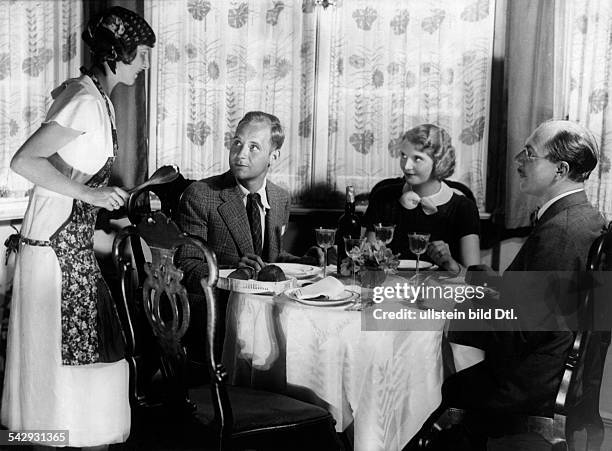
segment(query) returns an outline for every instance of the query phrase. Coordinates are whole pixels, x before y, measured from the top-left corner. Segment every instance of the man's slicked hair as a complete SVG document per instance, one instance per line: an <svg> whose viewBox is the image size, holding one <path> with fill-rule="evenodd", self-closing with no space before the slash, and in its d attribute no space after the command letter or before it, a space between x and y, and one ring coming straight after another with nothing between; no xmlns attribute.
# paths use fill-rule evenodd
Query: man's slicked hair
<svg viewBox="0 0 612 451"><path fill-rule="evenodd" d="M273 150L280 149L284 142L285 137L284 130L278 118L274 115L260 111L250 111L241 119L236 128L236 134L242 127L254 122L266 122L270 124L271 145Z"/></svg>

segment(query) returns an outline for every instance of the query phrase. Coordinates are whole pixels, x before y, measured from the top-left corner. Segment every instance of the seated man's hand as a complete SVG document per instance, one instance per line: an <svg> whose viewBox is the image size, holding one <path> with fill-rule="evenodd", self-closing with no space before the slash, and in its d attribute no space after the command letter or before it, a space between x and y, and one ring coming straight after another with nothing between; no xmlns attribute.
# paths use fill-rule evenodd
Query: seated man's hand
<svg viewBox="0 0 612 451"><path fill-rule="evenodd" d="M322 249L317 246L313 246L307 250L307 251L301 259L301 263L306 264L317 266L322 266L325 262L324 253Z"/></svg>
<svg viewBox="0 0 612 451"><path fill-rule="evenodd" d="M444 241L438 240L430 243L427 249L427 254L432 260L436 264L440 267L454 274L458 274L461 270L460 265L452 258L448 244Z"/></svg>
<svg viewBox="0 0 612 451"><path fill-rule="evenodd" d="M245 254L241 259L237 267L249 267L253 268L256 272L260 271L265 265L261 257L255 254Z"/></svg>

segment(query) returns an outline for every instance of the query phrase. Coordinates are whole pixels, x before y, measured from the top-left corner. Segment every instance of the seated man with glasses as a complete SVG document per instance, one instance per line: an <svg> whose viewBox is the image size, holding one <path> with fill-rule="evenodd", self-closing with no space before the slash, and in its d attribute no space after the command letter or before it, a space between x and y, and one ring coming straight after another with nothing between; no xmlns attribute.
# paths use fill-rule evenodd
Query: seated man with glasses
<svg viewBox="0 0 612 451"><path fill-rule="evenodd" d="M502 278L501 297L502 305L520 304L526 314L517 327L478 334L478 340L485 352L484 361L450 376L443 384L441 405L405 449L415 449L419 438L424 436L447 407L457 407L481 414L482 421L474 427L459 426L440 434L434 449L475 451L486 448L487 436L492 429L485 419L495 418L495 414L518 414L551 416L567 356L573 341L573 335L563 315L576 299L575 289L572 297L571 275L584 271L590 246L601 232L605 222L601 214L589 203L584 188L584 183L598 162L598 145L592 134L579 124L568 121L550 121L542 124L526 140L524 149L515 156L521 191L539 199L540 208L532 231ZM547 446L537 435L531 449ZM551 284L544 274L552 274L555 283ZM461 334L464 339L470 334Z"/></svg>

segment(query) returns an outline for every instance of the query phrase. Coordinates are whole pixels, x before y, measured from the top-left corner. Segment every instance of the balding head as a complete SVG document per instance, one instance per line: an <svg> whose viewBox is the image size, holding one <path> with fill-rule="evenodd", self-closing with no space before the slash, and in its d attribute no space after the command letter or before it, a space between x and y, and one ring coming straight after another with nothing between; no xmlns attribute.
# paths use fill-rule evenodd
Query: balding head
<svg viewBox="0 0 612 451"><path fill-rule="evenodd" d="M564 120L552 120L543 123L534 131L531 137L536 147L546 151L546 158L553 162L566 162L569 166L568 178L575 182L582 182L586 180L597 164L599 151L596 139L590 131L576 122Z"/></svg>

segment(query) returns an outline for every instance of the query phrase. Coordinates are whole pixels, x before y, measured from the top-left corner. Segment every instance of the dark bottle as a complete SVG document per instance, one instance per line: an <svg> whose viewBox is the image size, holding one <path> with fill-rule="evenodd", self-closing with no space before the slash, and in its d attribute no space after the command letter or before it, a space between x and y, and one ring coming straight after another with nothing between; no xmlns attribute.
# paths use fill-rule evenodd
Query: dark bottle
<svg viewBox="0 0 612 451"><path fill-rule="evenodd" d="M344 239L345 237L360 238L361 232L361 226L359 218L355 212L355 195L353 186L350 185L346 187L346 200L344 214L339 218L336 236L337 251L337 271L339 275L342 262L347 256L345 248Z"/></svg>

